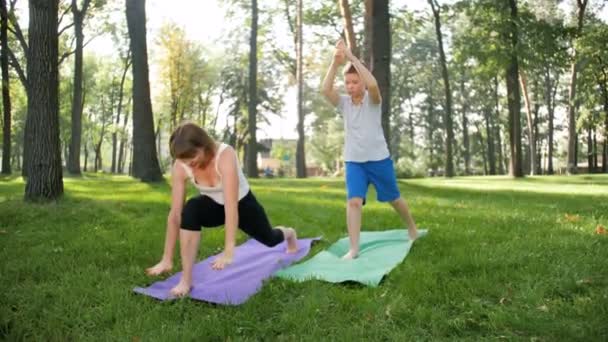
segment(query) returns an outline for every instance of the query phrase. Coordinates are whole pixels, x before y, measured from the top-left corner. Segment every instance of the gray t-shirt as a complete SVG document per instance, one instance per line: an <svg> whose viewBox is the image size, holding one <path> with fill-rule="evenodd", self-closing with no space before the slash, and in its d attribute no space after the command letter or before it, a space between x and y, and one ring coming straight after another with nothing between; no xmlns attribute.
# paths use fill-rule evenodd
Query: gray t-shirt
<svg viewBox="0 0 608 342"><path fill-rule="evenodd" d="M345 161L350 162L362 162L383 160L390 156L384 135L381 123L381 104L374 104L371 100L367 90L365 92L362 103L358 105L353 104L351 97L348 95L340 95L340 99L337 108L344 118L345 141L344 152Z"/></svg>

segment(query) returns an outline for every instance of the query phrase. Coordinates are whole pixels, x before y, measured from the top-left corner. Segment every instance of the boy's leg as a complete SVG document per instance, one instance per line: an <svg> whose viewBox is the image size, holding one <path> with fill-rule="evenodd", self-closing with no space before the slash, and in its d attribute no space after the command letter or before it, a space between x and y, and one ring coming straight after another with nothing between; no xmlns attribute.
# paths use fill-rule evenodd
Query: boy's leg
<svg viewBox="0 0 608 342"><path fill-rule="evenodd" d="M366 167L371 181L374 185L377 191L378 201L383 202L389 202L399 215L408 228L408 234L411 240L417 238L417 228L406 202L401 196L398 188L392 160L388 158L383 160L367 163Z"/></svg>
<svg viewBox="0 0 608 342"><path fill-rule="evenodd" d="M343 259L352 259L357 257L359 250L359 242L362 214L363 198L357 197L353 197L348 200L347 207L347 227L349 235L350 244L350 248L348 252L343 256Z"/></svg>
<svg viewBox="0 0 608 342"><path fill-rule="evenodd" d="M398 212L400 216L408 228L408 234L411 240L415 240L418 235L417 228L408 206L405 200L401 197L391 202L390 203L394 209Z"/></svg>
<svg viewBox="0 0 608 342"><path fill-rule="evenodd" d="M347 222L347 229L349 234L350 244L350 250L342 257L345 259L352 259L357 257L359 250L359 240L362 216L362 209L365 199L369 182L368 178L363 167L363 163L346 162L346 168L347 204L346 216Z"/></svg>

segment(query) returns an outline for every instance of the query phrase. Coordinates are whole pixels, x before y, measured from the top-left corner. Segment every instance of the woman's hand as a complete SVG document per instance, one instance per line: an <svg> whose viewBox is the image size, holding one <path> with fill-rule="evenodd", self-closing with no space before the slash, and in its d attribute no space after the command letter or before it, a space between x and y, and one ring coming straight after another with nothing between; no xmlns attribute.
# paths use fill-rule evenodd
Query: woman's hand
<svg viewBox="0 0 608 342"><path fill-rule="evenodd" d="M233 254L234 253L225 251L213 261L212 265L212 269L217 270L221 270L232 263L233 261Z"/></svg>

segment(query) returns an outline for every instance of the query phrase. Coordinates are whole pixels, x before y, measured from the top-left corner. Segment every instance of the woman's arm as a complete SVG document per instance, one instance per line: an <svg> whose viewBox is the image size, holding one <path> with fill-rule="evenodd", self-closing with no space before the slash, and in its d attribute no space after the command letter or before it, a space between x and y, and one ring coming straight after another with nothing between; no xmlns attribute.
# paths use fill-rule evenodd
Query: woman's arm
<svg viewBox="0 0 608 342"><path fill-rule="evenodd" d="M167 224L164 249L163 255L160 262L156 265L146 270L149 275L157 275L171 270L174 251L178 236L181 222L181 213L183 206L185 195L185 185L186 175L184 169L175 162L172 168L171 185L171 208L167 218Z"/></svg>
<svg viewBox="0 0 608 342"><path fill-rule="evenodd" d="M215 269L222 269L227 265L231 263L234 255L234 250L236 242L236 235L238 224L238 196L239 182L236 158L236 153L232 147L227 147L219 157L218 164L218 168L222 179L224 190L225 230L225 245L223 255L215 260L213 267Z"/></svg>

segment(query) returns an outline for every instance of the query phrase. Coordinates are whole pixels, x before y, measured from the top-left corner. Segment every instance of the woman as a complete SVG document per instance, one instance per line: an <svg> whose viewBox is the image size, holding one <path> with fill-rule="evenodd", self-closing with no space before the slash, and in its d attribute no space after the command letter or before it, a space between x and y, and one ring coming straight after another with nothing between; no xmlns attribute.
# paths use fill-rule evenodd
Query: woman
<svg viewBox="0 0 608 342"><path fill-rule="evenodd" d="M239 165L235 151L231 146L214 141L202 128L193 123L183 123L172 133L170 140L170 152L175 161L172 167L172 193L171 208L167 222L167 229L163 257L158 264L146 270L149 275L157 275L171 270L173 253L179 230L183 272L179 283L171 290L171 294L179 297L188 294L192 285L192 271L199 244L201 227L216 227L225 224L225 247L223 253L212 264L213 269L221 270L233 261L237 227L269 248L287 240L287 253L297 252L297 237L294 229L281 227L272 228L262 206L257 202ZM187 179L199 190L200 195L189 199L184 206L185 186Z"/></svg>

